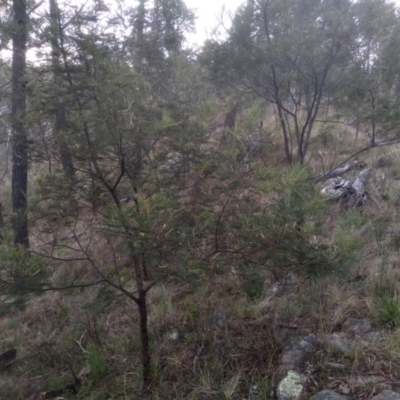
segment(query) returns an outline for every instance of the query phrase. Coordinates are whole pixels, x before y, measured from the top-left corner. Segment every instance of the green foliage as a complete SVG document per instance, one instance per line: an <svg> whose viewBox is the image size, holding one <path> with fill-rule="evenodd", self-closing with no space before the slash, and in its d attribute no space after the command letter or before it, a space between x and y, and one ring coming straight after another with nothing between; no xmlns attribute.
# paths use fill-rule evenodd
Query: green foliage
<svg viewBox="0 0 400 400"><path fill-rule="evenodd" d="M92 315L97 316L95 315L101 314L107 311L112 304L116 304L120 298L115 292L115 290L112 290L109 286L104 285L97 289L96 295L94 299L82 305L82 309L86 310L88 312Z"/></svg>
<svg viewBox="0 0 400 400"><path fill-rule="evenodd" d="M335 127L332 125L324 125L319 131L318 135L317 135L316 139L320 141L322 145L326 148L329 146L331 146L334 141L334 137Z"/></svg>
<svg viewBox="0 0 400 400"><path fill-rule="evenodd" d="M284 141L287 160L291 164L295 161L304 163L310 140L312 129L324 97L332 97L347 80L348 76L345 72L352 57L353 47L358 39L352 3L348 0L334 3L298 1L286 1L283 7L277 2L261 2L259 7L250 1L237 10L227 39L222 42L211 41L207 42L200 59L209 72L211 80L228 93L233 90L239 98L245 93L251 92L253 96L274 105L275 112Z"/></svg>
<svg viewBox="0 0 400 400"><path fill-rule="evenodd" d="M260 299L264 293L264 280L261 274L255 270L251 273L243 274L244 283L241 286L241 290L247 295L249 299L254 300Z"/></svg>
<svg viewBox="0 0 400 400"><path fill-rule="evenodd" d="M381 195L381 199L386 202L388 202L390 200L390 196L388 192L382 192Z"/></svg>
<svg viewBox="0 0 400 400"><path fill-rule="evenodd" d="M387 326L394 328L400 325L400 298L392 298L385 296L379 299L379 314L381 323Z"/></svg>
<svg viewBox="0 0 400 400"><path fill-rule="evenodd" d="M106 372L107 364L100 349L97 346L93 345L88 347L88 352L89 350L88 359L88 363L90 367L90 374L92 378L96 380L97 379L101 378Z"/></svg>
<svg viewBox="0 0 400 400"><path fill-rule="evenodd" d="M54 376L50 378L47 385L49 390L59 390L65 388L66 384L68 383L66 379L62 377L56 376Z"/></svg>
<svg viewBox="0 0 400 400"><path fill-rule="evenodd" d="M199 313L198 308L196 304L192 302L188 302L186 306L186 315L189 321L191 322L197 317Z"/></svg>
<svg viewBox="0 0 400 400"><path fill-rule="evenodd" d="M2 314L7 312L14 307L20 308L24 308L31 294L37 295L42 294L47 285L47 280L49 276L49 272L46 268L41 257L30 253L31 252L22 246L13 246L5 240L0 247L0 294L1 298L0 303L0 313Z"/></svg>
<svg viewBox="0 0 400 400"><path fill-rule="evenodd" d="M318 193L313 191L306 168L296 167L289 170L284 174L269 172L262 179L265 183L259 183L260 194L269 198L269 204L265 209L243 208L239 219L241 225L239 230L241 240L248 245L246 257L251 264L271 268L279 274L291 269L295 269L304 273L310 277L315 277L341 270L345 264L345 260L350 260L359 248L359 243L355 243L351 238L339 234L331 244L318 238L318 228L323 222L328 209L326 201Z"/></svg>

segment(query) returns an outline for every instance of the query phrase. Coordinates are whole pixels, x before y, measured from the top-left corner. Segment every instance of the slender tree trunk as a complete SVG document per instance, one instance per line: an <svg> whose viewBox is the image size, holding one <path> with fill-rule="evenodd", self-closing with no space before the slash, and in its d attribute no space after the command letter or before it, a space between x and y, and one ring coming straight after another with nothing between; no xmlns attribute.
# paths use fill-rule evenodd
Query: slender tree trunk
<svg viewBox="0 0 400 400"><path fill-rule="evenodd" d="M371 90L371 102L372 116L371 121L372 129L370 141L371 146L375 146L376 128L376 119L375 117L376 105L375 101L376 99L374 90Z"/></svg>
<svg viewBox="0 0 400 400"><path fill-rule="evenodd" d="M282 102L277 78L276 74L275 65L271 64L272 79L274 88L274 94L273 94L275 102L278 112L279 120L283 134L285 151L288 163L291 167L293 159L292 150L290 144L289 137L289 133L285 121ZM267 41L270 45L271 41L269 29L268 12L268 3L266 3L263 10L263 16L264 28Z"/></svg>
<svg viewBox="0 0 400 400"><path fill-rule="evenodd" d="M139 73L143 73L144 46L144 33L146 14L146 6L147 0L139 0L137 19L135 25L137 40L136 46L137 48L137 70ZM134 182L134 190L135 196L138 192L138 184L141 178L142 169L143 147L141 133L138 131L139 136L134 144L132 165L133 169L131 176ZM149 278L145 256L143 252L141 259L142 259L141 264L144 280ZM139 209L137 200L135 200L137 211L139 214Z"/></svg>
<svg viewBox="0 0 400 400"><path fill-rule="evenodd" d="M141 258L137 256L133 256L133 264L134 268L139 301L138 304L140 319L140 336L141 340L142 360L142 367L144 388L147 389L150 385L152 381L151 366L151 361L149 344L148 323L147 299L146 298L147 292L144 288L144 282L142 273L142 269L140 259Z"/></svg>
<svg viewBox="0 0 400 400"><path fill-rule="evenodd" d="M12 202L14 217L14 243L23 245L29 247L28 225L27 212L27 178L28 171L27 148L27 134L25 124L26 100L26 84L25 80L26 68L27 17L26 0L13 0L14 21L12 38L13 46L12 75L12 101L11 120L13 137L12 144Z"/></svg>
<svg viewBox="0 0 400 400"><path fill-rule="evenodd" d="M55 116L56 120L55 127L55 135L56 139L59 144L61 161L63 168L65 174L72 178L75 176L75 172L71 152L64 136L68 127L68 123L64 105L63 104L61 98L61 91L62 83L59 75L60 69L60 63L59 32L59 9L56 0L49 0L50 12L51 35L52 57L52 61L54 85L54 94L56 105Z"/></svg>

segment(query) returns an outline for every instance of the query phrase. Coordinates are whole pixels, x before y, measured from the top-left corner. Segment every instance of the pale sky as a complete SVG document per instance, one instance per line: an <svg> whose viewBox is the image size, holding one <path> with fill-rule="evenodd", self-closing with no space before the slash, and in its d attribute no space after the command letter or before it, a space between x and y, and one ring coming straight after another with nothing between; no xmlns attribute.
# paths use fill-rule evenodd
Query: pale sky
<svg viewBox="0 0 400 400"><path fill-rule="evenodd" d="M226 18L229 14L233 12L242 4L247 0L184 0L185 3L189 8L194 10L196 15L196 32L192 34L188 38L189 42L196 46L201 46L206 39L212 34L213 30L217 25L222 8L225 7L225 21L224 19L225 28L229 27L229 18ZM79 4L86 2L86 0L58 0L61 7L63 2ZM4 51L0 51L0 56L6 59L11 58L11 51L2 50ZM35 59L35 50L28 51L28 59ZM222 35L224 32L224 27L220 25L218 31ZM115 1L113 0L106 0L105 3L109 5Z"/></svg>
<svg viewBox="0 0 400 400"><path fill-rule="evenodd" d="M195 10L197 18L196 23L197 32L191 39L194 43L201 45L207 37L207 34L211 33L212 29L216 26L222 7L225 7L225 11L234 11L247 0L184 0L186 5L190 8ZM220 27L219 31L223 34L223 27Z"/></svg>
<svg viewBox="0 0 400 400"><path fill-rule="evenodd" d="M220 25L217 31L220 34L224 35L225 28L229 28L229 13L233 13L238 7L247 0L184 0L185 4L196 12L196 32L188 37L189 42L196 46L201 46L205 40L213 33L213 29L217 26L220 20L221 11L224 6L225 9L225 14L224 23L225 27ZM87 2L87 0L59 0L60 6L63 2L79 4ZM7 58L10 56L9 52L2 51L1 55ZM105 0L105 3L109 5L113 3L116 0ZM400 7L400 0L393 0L391 1Z"/></svg>

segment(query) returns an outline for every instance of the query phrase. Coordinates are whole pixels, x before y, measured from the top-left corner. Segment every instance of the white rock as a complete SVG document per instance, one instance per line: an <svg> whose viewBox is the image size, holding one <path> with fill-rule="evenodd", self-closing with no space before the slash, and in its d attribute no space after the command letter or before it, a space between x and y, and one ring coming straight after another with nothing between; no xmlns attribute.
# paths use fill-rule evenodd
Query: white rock
<svg viewBox="0 0 400 400"><path fill-rule="evenodd" d="M303 375L291 370L289 370L286 376L279 384L277 390L277 400L298 400L301 396L304 388L304 384L306 381L306 377Z"/></svg>

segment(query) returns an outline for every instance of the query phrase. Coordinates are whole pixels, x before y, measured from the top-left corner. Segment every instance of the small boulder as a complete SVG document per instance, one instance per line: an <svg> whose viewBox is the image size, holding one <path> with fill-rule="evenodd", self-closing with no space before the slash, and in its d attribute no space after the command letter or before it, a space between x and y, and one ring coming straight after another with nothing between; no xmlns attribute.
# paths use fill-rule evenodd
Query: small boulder
<svg viewBox="0 0 400 400"><path fill-rule="evenodd" d="M337 351L341 353L348 353L350 350L350 343L348 339L341 333L332 333L328 335L327 336L325 340L326 346L327 347L329 351Z"/></svg>
<svg viewBox="0 0 400 400"><path fill-rule="evenodd" d="M106 392L100 389L93 392L92 392L91 396L91 400L105 400L109 398L109 394Z"/></svg>
<svg viewBox="0 0 400 400"><path fill-rule="evenodd" d="M304 389L304 385L307 379L305 376L295 371L289 370L286 376L279 384L277 388L277 400L296 400L300 399Z"/></svg>
<svg viewBox="0 0 400 400"><path fill-rule="evenodd" d="M289 365L293 367L293 369L299 369L303 363L307 355L312 352L318 349L322 344L322 340L312 333L304 337L296 337L291 340L287 346L283 349L281 357L281 364Z"/></svg>
<svg viewBox="0 0 400 400"><path fill-rule="evenodd" d="M257 385L253 385L250 392L250 399L253 400L258 400L259 398L259 390Z"/></svg>
<svg viewBox="0 0 400 400"><path fill-rule="evenodd" d="M221 307L217 307L214 311L212 315L208 318L207 325L207 330L222 330L226 331L228 327L227 321L227 317L225 312Z"/></svg>
<svg viewBox="0 0 400 400"><path fill-rule="evenodd" d="M356 335L364 335L372 331L372 325L369 321L358 319L360 318L355 318L351 317L346 320L342 325L342 329L347 332Z"/></svg>
<svg viewBox="0 0 400 400"><path fill-rule="evenodd" d="M341 394L348 395L351 393L351 389L350 386L344 383L342 383L337 389Z"/></svg>
<svg viewBox="0 0 400 400"><path fill-rule="evenodd" d="M175 350L176 346L179 341L180 337L180 332L176 329L172 329L172 330L165 334L165 335L162 342L162 351L164 355L170 354Z"/></svg>
<svg viewBox="0 0 400 400"><path fill-rule="evenodd" d="M297 285L299 281L297 277L292 273L288 273L285 277L283 281L283 285L286 286L292 286Z"/></svg>
<svg viewBox="0 0 400 400"><path fill-rule="evenodd" d="M371 331L373 332L369 332L365 337L366 341L370 343L374 343L378 341L381 337L382 336L381 332L377 331Z"/></svg>
<svg viewBox="0 0 400 400"><path fill-rule="evenodd" d="M173 342L179 339L179 331L177 329L173 329L173 330L169 332L166 336L166 339Z"/></svg>
<svg viewBox="0 0 400 400"><path fill-rule="evenodd" d="M371 400L400 400L400 395L399 393L388 390L385 390L378 395L371 398Z"/></svg>

